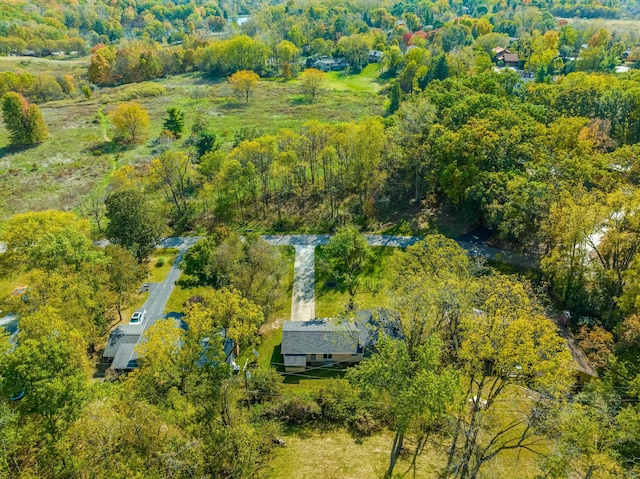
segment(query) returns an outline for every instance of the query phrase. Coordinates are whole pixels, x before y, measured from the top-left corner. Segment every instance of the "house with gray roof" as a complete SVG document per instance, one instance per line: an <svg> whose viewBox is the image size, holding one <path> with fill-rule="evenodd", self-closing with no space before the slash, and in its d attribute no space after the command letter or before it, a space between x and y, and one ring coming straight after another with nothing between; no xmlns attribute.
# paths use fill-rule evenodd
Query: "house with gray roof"
<svg viewBox="0 0 640 479"><path fill-rule="evenodd" d="M285 372L297 372L304 371L307 366L337 365L358 363L363 359L364 349L368 341L368 331L358 323L345 321L341 322L328 319L315 319L308 321L284 321L283 328L281 351L283 355Z"/></svg>
<svg viewBox="0 0 640 479"><path fill-rule="evenodd" d="M348 62L343 58L333 58L324 56L319 58L312 63L312 67L324 72L344 70L348 66Z"/></svg>
<svg viewBox="0 0 640 479"><path fill-rule="evenodd" d="M110 362L110 368L121 372L128 372L138 367L137 361L138 356L134 349L140 340L145 328L144 324L125 324L117 327L110 335L104 352L103 357L106 362Z"/></svg>
<svg viewBox="0 0 640 479"><path fill-rule="evenodd" d="M283 321L283 327L281 351L286 372L303 372L307 367L320 366L340 366L358 364L367 352L374 348L379 334L383 332L391 337L400 338L399 317L393 312L382 309L372 311L368 310L358 312L353 320L316 319L308 321Z"/></svg>
<svg viewBox="0 0 640 479"><path fill-rule="evenodd" d="M142 339L145 328L145 324L125 324L117 327L110 335L103 356L103 361L107 367L120 373L127 373L139 367L138 360L138 355L135 348ZM229 364L232 364L236 357L234 347L234 342L220 333L220 338L222 339L224 354L224 361ZM201 366L209 362L206 352L211 346L211 342L209 338L205 338L202 342L203 351L200 359L196 365ZM172 317L176 322L176 326L187 330L187 325L178 317Z"/></svg>

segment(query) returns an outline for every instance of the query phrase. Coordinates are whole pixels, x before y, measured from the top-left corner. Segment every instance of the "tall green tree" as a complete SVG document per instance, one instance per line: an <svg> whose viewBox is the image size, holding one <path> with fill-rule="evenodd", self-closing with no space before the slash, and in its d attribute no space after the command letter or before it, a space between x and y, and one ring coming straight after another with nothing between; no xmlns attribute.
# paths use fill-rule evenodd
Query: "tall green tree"
<svg viewBox="0 0 640 479"><path fill-rule="evenodd" d="M2 257L2 263L13 269L31 269L36 268L53 272L67 266L79 271L85 262L92 262L101 255L91 242L89 222L72 213L53 210L45 211L23 213L13 216L6 221L0 234L0 240L6 242L7 252Z"/></svg>
<svg viewBox="0 0 640 479"><path fill-rule="evenodd" d="M131 251L140 263L145 260L162 237L164 226L160 217L153 209L141 191L128 189L114 192L105 200L106 210L106 216L109 220L106 230L107 237L111 242L123 246Z"/></svg>
<svg viewBox="0 0 640 479"><path fill-rule="evenodd" d="M383 334L376 346L376 352L358 366L348 372L347 378L361 389L370 400L383 402L390 407L395 426L395 434L391 450L389 464L384 477L391 478L398 459L403 449L406 435L412 432L418 433L435 428L444 421L456 397L459 384L458 376L452 368L443 368L440 362L441 344L435 337L431 337L410 354L406 342L399 340L393 340ZM424 436L421 436L417 450L424 446Z"/></svg>
<svg viewBox="0 0 640 479"><path fill-rule="evenodd" d="M128 303L140 284L144 278L146 272L146 268L138 262L131 252L122 246L118 245L110 245L105 248L105 252L109 262L106 268L109 279L108 287L115 296L115 305L120 321L123 321L122 312L122 308Z"/></svg>
<svg viewBox="0 0 640 479"><path fill-rule="evenodd" d="M353 300L360 284L360 276L369 265L373 257L373 253L365 237L352 225L341 227L323 249L330 273L345 286L348 291L350 299L350 306L354 307Z"/></svg>
<svg viewBox="0 0 640 479"><path fill-rule="evenodd" d="M9 131L11 144L15 146L28 146L44 142L48 137L48 130L41 113L37 106L29 103L20 93L8 92L2 98L2 106L3 120L8 131Z"/></svg>
<svg viewBox="0 0 640 479"><path fill-rule="evenodd" d="M185 124L185 116L183 111L175 107L167 109L167 116L164 120L163 124L164 128L169 131L173 134L175 138L180 138L184 130Z"/></svg>
<svg viewBox="0 0 640 479"><path fill-rule="evenodd" d="M616 446L627 438L616 420L614 408L616 403L610 398L588 391L578 395L575 400L563 406L557 414L550 418L548 433L557 439L550 453L541 457L541 468L545 476L551 478L581 477L587 479L599 477L605 478L626 477L619 461ZM634 434L636 440L638 434Z"/></svg>
<svg viewBox="0 0 640 479"><path fill-rule="evenodd" d="M177 218L181 220L181 224L186 226L188 219L188 214L189 206L188 202L189 190L193 185L194 174L195 174L191 159L185 153L169 150L162 153L159 157L152 161L150 170L153 178L165 191L167 198L173 205Z"/></svg>
<svg viewBox="0 0 640 479"><path fill-rule="evenodd" d="M35 414L44 419L50 432L54 433L61 422L67 422L77 415L83 402L87 396L88 381L83 368L83 356L65 339L64 334L58 334L53 331L38 338L21 338L18 346L15 351L9 354L1 367L3 371L5 393L12 396L24 391L24 396L17 404L24 415Z"/></svg>
<svg viewBox="0 0 640 479"><path fill-rule="evenodd" d="M461 341L456 360L466 381L465 404L461 404L456 414L456 422L444 476L459 479L477 478L483 467L500 454L509 450L538 450L539 444L538 438L544 429L544 420L557 409L571 382L573 374L571 356L553 322L547 318L527 292L524 285L511 278L496 276L482 279L476 297L476 308L463 317ZM514 394L516 385L532 390L531 397L521 403L512 415L500 414L499 403Z"/></svg>
<svg viewBox="0 0 640 479"><path fill-rule="evenodd" d="M245 347L253 343L257 337L259 327L264 323L264 316L259 307L249 300L243 297L240 291L224 288L220 290L215 290L203 296L202 305L194 305L192 309L198 309L210 318L212 329L223 330L225 339L230 338L238 349ZM190 312L195 315L195 310Z"/></svg>
<svg viewBox="0 0 640 479"><path fill-rule="evenodd" d="M391 88L390 97L390 103L388 109L388 113L393 113L397 111L400 107L402 91L400 85L399 81L394 81Z"/></svg>

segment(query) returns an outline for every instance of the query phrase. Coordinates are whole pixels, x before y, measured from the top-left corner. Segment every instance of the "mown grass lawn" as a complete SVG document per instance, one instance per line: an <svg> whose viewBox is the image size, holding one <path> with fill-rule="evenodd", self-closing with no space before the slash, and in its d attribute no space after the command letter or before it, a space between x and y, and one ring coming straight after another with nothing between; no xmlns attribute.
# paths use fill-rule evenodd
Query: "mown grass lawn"
<svg viewBox="0 0 640 479"><path fill-rule="evenodd" d="M171 313L184 313L184 304L190 297L202 294L212 289L210 287L204 286L193 287L187 288L176 284L164 310L164 314Z"/></svg>
<svg viewBox="0 0 640 479"><path fill-rule="evenodd" d="M380 78L381 69L378 64L373 63L368 65L360 72L356 74L345 71L336 71L328 72L326 76L327 81L325 87L328 89L343 91L353 91L377 93L383 85L389 81Z"/></svg>
<svg viewBox="0 0 640 479"><path fill-rule="evenodd" d="M178 254L178 250L174 248L166 248L162 249L156 249L153 254L149 258L149 275L148 282L157 283L164 281L172 266ZM160 265L160 259L163 259L162 265Z"/></svg>
<svg viewBox="0 0 640 479"><path fill-rule="evenodd" d="M388 281L393 255L398 248L386 247L372 247L374 258L369 268L364 271L361 278L361 287L355 298L357 309L364 309L390 306L390 298L388 292L389 285ZM316 316L320 318L335 318L345 311L349 298L348 291L333 279L325 267L325 259L321 246L316 251L315 259L316 263L315 302Z"/></svg>

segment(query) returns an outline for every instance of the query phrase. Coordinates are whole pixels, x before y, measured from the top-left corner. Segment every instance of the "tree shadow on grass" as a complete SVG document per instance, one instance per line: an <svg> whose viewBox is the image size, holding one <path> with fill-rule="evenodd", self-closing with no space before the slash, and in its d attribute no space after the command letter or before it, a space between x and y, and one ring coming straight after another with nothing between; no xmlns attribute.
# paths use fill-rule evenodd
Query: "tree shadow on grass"
<svg viewBox="0 0 640 479"><path fill-rule="evenodd" d="M111 141L104 141L102 142L96 143L87 147L87 151L91 152L92 154L97 156L102 155L122 153L133 149L137 146L134 144L121 144Z"/></svg>
<svg viewBox="0 0 640 479"><path fill-rule="evenodd" d="M40 145L40 143L32 145L24 145L20 146L16 145L9 145L0 148L0 158L12 154L17 154L22 153L35 148Z"/></svg>
<svg viewBox="0 0 640 479"><path fill-rule="evenodd" d="M296 96L290 100L290 104L293 106L308 105L312 104L312 102L310 102L308 97L304 95L299 95L297 96Z"/></svg>
<svg viewBox="0 0 640 479"><path fill-rule="evenodd" d="M216 107L225 110L243 110L251 106L251 103L247 103L243 100L229 99L225 99L227 100Z"/></svg>

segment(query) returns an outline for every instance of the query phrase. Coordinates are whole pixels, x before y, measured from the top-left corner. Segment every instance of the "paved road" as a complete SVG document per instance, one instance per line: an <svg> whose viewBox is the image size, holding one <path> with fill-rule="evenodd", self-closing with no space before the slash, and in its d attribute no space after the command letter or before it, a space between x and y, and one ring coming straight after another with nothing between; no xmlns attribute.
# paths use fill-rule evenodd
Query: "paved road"
<svg viewBox="0 0 640 479"><path fill-rule="evenodd" d="M293 234L291 235L266 235L262 236L269 244L276 245L296 245L319 246L326 245L331 237L331 235L325 234ZM420 237L384 235L370 235L364 235L368 242L372 246L380 246L403 247L409 246L420 240Z"/></svg>
<svg viewBox="0 0 640 479"><path fill-rule="evenodd" d="M146 315L147 319L142 330L139 337L138 344L143 337L145 332L154 324L165 317L164 310L175 286L175 282L178 280L181 273L179 266L183 254L187 249L195 244L202 237L172 237L162 240L158 247L167 248L177 248L179 252L166 277L161 283L149 283L149 296L147 300L141 308L146 310ZM131 355L128 362L138 357L136 352L132 351Z"/></svg>
<svg viewBox="0 0 640 479"><path fill-rule="evenodd" d="M315 319L315 246L311 245L295 245L294 275L292 293L292 305L291 316L292 320L303 321Z"/></svg>
<svg viewBox="0 0 640 479"><path fill-rule="evenodd" d="M150 284L149 297L142 307L146 310L147 320L145 327L145 331L158 320L164 318L164 310L175 286L175 282L178 280L181 273L179 266L183 254L187 249L195 244L202 237L171 237L161 241L159 247L168 248L177 248L179 252L166 277L163 282L155 284Z"/></svg>

